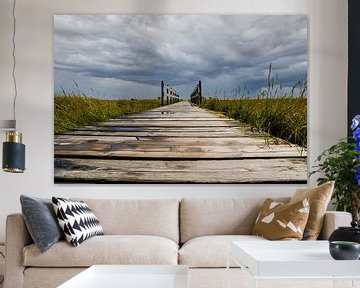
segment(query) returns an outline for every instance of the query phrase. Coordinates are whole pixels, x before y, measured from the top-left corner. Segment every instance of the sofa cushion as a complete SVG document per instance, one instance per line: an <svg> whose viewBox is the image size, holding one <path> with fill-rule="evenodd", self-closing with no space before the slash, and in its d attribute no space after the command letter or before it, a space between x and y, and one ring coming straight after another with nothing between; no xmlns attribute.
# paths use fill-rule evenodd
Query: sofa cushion
<svg viewBox="0 0 360 288"><path fill-rule="evenodd" d="M245 235L216 235L212 236L203 236L192 239L185 243L179 251L179 264L184 265L188 265L191 267L201 268L210 267L218 268L221 267L226 267L227 263L227 258L230 247L232 241L269 241L264 238L259 236ZM229 265L232 267L240 267L235 262L231 260Z"/></svg>
<svg viewBox="0 0 360 288"><path fill-rule="evenodd" d="M306 236L304 240L315 240L319 237L323 224L324 216L328 205L331 199L332 194L334 187L334 181L330 181L323 184L314 188L298 189L290 200L290 203L294 203L302 200L306 198L309 199L310 209L308 221L305 228L305 232Z"/></svg>
<svg viewBox="0 0 360 288"><path fill-rule="evenodd" d="M83 267L73 268L74 267L66 268L57 268L59 267L48 268L40 267L42 268L34 267L30 267L24 270L24 280L22 288L53 288L58 287L66 281L87 269L87 267Z"/></svg>
<svg viewBox="0 0 360 288"><path fill-rule="evenodd" d="M119 199L90 199L76 198L73 200L80 200L84 201L98 218L102 226L105 235L148 235L161 236L179 242L179 199L141 199L137 200Z"/></svg>
<svg viewBox="0 0 360 288"><path fill-rule="evenodd" d="M51 199L43 199L21 195L20 200L23 216L27 227L30 234L34 242L38 247L41 252L45 252L53 245L57 242L64 238L64 234L58 223L53 207Z"/></svg>
<svg viewBox="0 0 360 288"><path fill-rule="evenodd" d="M309 203L308 198L295 203L288 203L286 204L267 198L264 203L260 211L252 232L253 235L262 236L270 240L301 240L303 236L305 227L309 216Z"/></svg>
<svg viewBox="0 0 360 288"><path fill-rule="evenodd" d="M196 237L208 235L250 235L262 203L263 205L264 198L258 199L200 199L186 198L181 200L180 213L181 244L189 240ZM289 201L285 197L278 201Z"/></svg>
<svg viewBox="0 0 360 288"><path fill-rule="evenodd" d="M97 264L167 264L176 265L178 258L178 244L167 238L156 236L128 235L106 235L92 237L76 248L67 242L63 241L57 243L49 250L41 254L34 244L24 247L23 254L23 261L25 266L48 267L86 267Z"/></svg>
<svg viewBox="0 0 360 288"><path fill-rule="evenodd" d="M65 239L74 246L78 246L88 239L95 236L103 235L103 230L98 219L96 217L92 211L87 205L86 203L79 201L71 201L67 199L63 198L56 197L52 197L53 206L60 226L63 230L65 235Z"/></svg>

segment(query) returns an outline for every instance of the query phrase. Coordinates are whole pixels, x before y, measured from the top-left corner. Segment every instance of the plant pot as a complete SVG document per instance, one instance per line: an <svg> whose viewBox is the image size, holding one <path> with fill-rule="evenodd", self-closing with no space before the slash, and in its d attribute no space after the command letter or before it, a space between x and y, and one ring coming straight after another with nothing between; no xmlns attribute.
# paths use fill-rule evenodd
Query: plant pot
<svg viewBox="0 0 360 288"><path fill-rule="evenodd" d="M336 260L358 260L360 256L360 244L356 242L340 241L332 241L329 246L329 250L332 257Z"/></svg>
<svg viewBox="0 0 360 288"><path fill-rule="evenodd" d="M348 227L346 226L340 227L337 229L333 231L329 238L329 242L334 241L343 241L356 242L360 244L360 226L357 225L357 222L353 221L349 224L352 225Z"/></svg>

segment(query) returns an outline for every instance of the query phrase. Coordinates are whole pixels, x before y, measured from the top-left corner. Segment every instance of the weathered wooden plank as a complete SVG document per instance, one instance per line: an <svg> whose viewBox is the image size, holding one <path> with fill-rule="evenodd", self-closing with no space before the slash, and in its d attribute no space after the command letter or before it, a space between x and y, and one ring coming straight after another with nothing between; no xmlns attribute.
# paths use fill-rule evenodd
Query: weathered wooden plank
<svg viewBox="0 0 360 288"><path fill-rule="evenodd" d="M153 116L164 117L168 117L177 116L177 115L189 117L190 116L196 116L194 117L200 116L209 117L224 118L228 118L221 112L207 110L196 107L190 107L190 108L187 106L183 107L179 107L179 105L174 104L170 106L174 109L156 108L157 109L142 112L131 115L127 115L126 117L128 118L142 116L149 117Z"/></svg>
<svg viewBox="0 0 360 288"><path fill-rule="evenodd" d="M155 131L151 132L143 131L140 129L137 131L130 130L132 131L111 131L111 128L106 130L95 131L83 130L79 130L71 131L64 134L67 135L79 135L96 136L100 137L105 136L118 136L122 137L126 136L133 137L175 137L173 138L180 137L182 138L187 137L191 138L193 137L208 138L212 137L214 138L233 137L235 138L243 136L249 136L245 131L241 131L237 134L230 132L225 131L223 132L218 132L214 133L214 131L199 132L195 131L185 132L174 131L176 132L160 131Z"/></svg>
<svg viewBox="0 0 360 288"><path fill-rule="evenodd" d="M198 107L194 109L186 109L186 106L185 108L181 110L165 111L155 110L151 110L133 114L131 114L120 117L120 119L127 118L129 118L146 117L146 118L155 116L156 117L169 117L173 116L188 117L203 117L208 118L210 117L220 119L218 118L230 119L222 112L212 111L199 108ZM177 110L180 107L176 107ZM174 107L178 105L173 104L175 105Z"/></svg>
<svg viewBox="0 0 360 288"><path fill-rule="evenodd" d="M189 114L177 115L179 114L173 114L171 115L161 115L163 116L155 115L150 115L145 117L143 116L128 116L123 118L117 119L111 119L107 120L107 122L111 122L120 120L123 121L147 120L152 119L150 120L163 121L194 121L201 120L199 121L218 120L227 121L231 122L236 120L228 119L230 118L209 117L206 115L203 116L199 115L194 115L193 117L189 117ZM197 117L194 116L199 116Z"/></svg>
<svg viewBox="0 0 360 288"><path fill-rule="evenodd" d="M54 154L57 158L58 156L69 157L82 157L111 158L127 158L131 157L135 158L154 159L205 159L222 159L259 158L273 158L296 157L305 157L295 147L281 146L279 145L266 148L250 146L217 146L195 145L156 145L152 145L148 143L130 144L127 143L123 144L92 143L94 144L70 145L55 145L55 150Z"/></svg>
<svg viewBox="0 0 360 288"><path fill-rule="evenodd" d="M166 118L151 118L151 123L162 124L166 123L176 125L180 122L185 126L187 126L192 123L198 123L203 125L208 124L212 126L215 124L227 125L232 126L238 126L240 123L237 121L229 119L225 120L212 118L205 119L207 118L201 118L197 119L193 118L183 118L173 117L172 119ZM127 118L123 118L125 119L120 119L108 121L100 122L88 126L113 126L122 125L141 124L145 124L145 125L149 123L149 118L132 118L134 119Z"/></svg>
<svg viewBox="0 0 360 288"><path fill-rule="evenodd" d="M233 136L242 136L247 135L256 137L260 137L264 138L264 135L260 133L256 134L248 130L241 129L238 127L177 127L150 127L152 126L144 127L139 127L117 126L111 127L91 126L87 126L74 130L62 135L68 135L73 134L77 131L86 131L91 132L95 131L112 132L158 132L169 133L174 132L179 134L183 133L192 132L201 133L205 132L216 133L226 133L224 132L232 133Z"/></svg>
<svg viewBox="0 0 360 288"><path fill-rule="evenodd" d="M59 135L55 135L54 138L54 144L57 145L67 145L71 143L76 144L74 143L78 143L80 144L87 141L90 142L107 142L111 143L135 141L140 141L138 140L144 141L151 140L151 138L149 137L124 137L118 136L120 137L112 136L104 136L102 137L82 135L72 135L63 134Z"/></svg>
<svg viewBox="0 0 360 288"><path fill-rule="evenodd" d="M82 155L98 157L122 157L130 157L136 153L148 153L147 157L158 157L151 152L159 152L163 153L163 157L177 158L180 154L185 158L191 158L194 153L198 154L203 152L205 158L209 158L211 153L218 154L226 153L226 158L230 152L235 158L242 157L306 157L306 151L300 151L296 145L267 145L263 139L257 138L218 138L214 139L210 138L187 138L175 139L171 138L161 139L151 139L148 137L143 137L139 139L132 137L128 138L124 137L120 140L115 137L108 137L105 139L98 140L91 137L77 137L79 136L69 137L55 140L55 155L69 155L78 156ZM107 152L117 152L110 155Z"/></svg>
<svg viewBox="0 0 360 288"><path fill-rule="evenodd" d="M94 130L101 129L105 127L110 127L108 128L117 127L145 127L143 128L150 127L195 127L238 127L237 122L214 121L152 121L146 120L130 122L132 121L122 121L118 121L110 122L103 122L93 126L85 126L84 129Z"/></svg>
<svg viewBox="0 0 360 288"><path fill-rule="evenodd" d="M128 120L139 119L153 119L164 120L168 120L170 121L174 119L189 120L213 120L217 119L218 120L220 119L226 121L230 120L233 121L232 119L226 118L223 116L218 116L206 114L188 113L184 113L178 114L180 113L175 113L173 114L161 114L139 115L130 115L123 118L119 118L122 120L125 120L130 119ZM107 121L115 121L120 120L118 119L110 119Z"/></svg>
<svg viewBox="0 0 360 288"><path fill-rule="evenodd" d="M219 138L211 138L213 137L205 138L196 137L190 138L184 138L178 137L175 139L172 137L122 137L104 136L100 138L96 136L70 135L56 135L54 138L54 144L59 145L79 144L81 145L87 142L92 143L122 143L137 144L140 142L147 142L152 144L150 145L193 145L191 144L200 145L213 145L224 146L243 145L268 146L271 144L273 144L270 138L268 142L262 137L241 137L233 138L229 137ZM291 145L291 147L295 147L295 145Z"/></svg>
<svg viewBox="0 0 360 288"><path fill-rule="evenodd" d="M167 161L125 160L105 160L83 159L68 159L55 159L55 181L60 182L125 183L306 183L307 173L305 159L259 159L258 161L248 160L202 161Z"/></svg>

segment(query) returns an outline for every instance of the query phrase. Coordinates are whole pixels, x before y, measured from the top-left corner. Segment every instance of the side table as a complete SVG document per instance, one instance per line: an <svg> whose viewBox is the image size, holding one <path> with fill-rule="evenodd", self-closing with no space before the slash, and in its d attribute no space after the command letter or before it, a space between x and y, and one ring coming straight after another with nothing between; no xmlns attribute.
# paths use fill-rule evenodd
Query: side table
<svg viewBox="0 0 360 288"><path fill-rule="evenodd" d="M109 288L161 288L189 288L189 268L185 265L94 265L57 287L60 288L96 288L100 287Z"/></svg>
<svg viewBox="0 0 360 288"><path fill-rule="evenodd" d="M248 287L258 288L264 286L265 287L290 287L294 288L313 287L335 287L360 288L360 260L347 260L339 261L332 259L328 249L328 241L291 241L241 242L232 242L229 253L227 269L229 269L230 258L234 260L242 269L246 270L249 280ZM268 286L269 282L274 283L273 286ZM231 285L228 280L228 287Z"/></svg>

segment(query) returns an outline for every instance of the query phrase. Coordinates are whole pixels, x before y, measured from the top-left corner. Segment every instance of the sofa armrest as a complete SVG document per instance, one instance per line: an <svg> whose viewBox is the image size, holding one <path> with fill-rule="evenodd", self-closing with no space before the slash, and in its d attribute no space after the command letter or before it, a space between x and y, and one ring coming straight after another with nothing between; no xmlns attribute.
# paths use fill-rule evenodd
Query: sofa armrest
<svg viewBox="0 0 360 288"><path fill-rule="evenodd" d="M6 241L5 252L6 256L5 265L5 275L4 288L23 288L23 277L25 268L23 265L23 248L33 242L31 237L28 231L22 214L12 214L7 216L6 223Z"/></svg>
<svg viewBox="0 0 360 288"><path fill-rule="evenodd" d="M352 221L352 216L351 214L347 212L337 211L326 211L324 218L324 220L322 230L320 234L319 239L323 240L327 240L333 231L339 227L340 226L349 226L351 221Z"/></svg>

